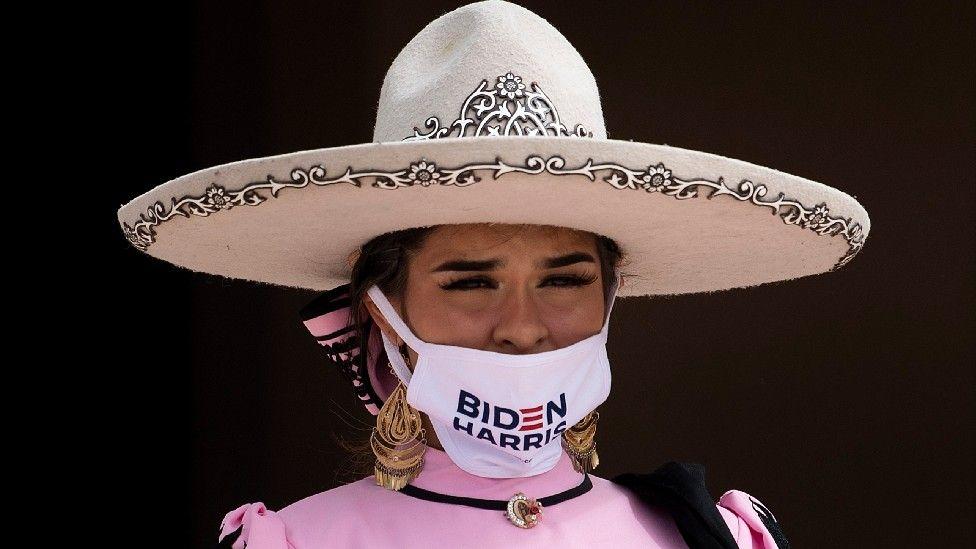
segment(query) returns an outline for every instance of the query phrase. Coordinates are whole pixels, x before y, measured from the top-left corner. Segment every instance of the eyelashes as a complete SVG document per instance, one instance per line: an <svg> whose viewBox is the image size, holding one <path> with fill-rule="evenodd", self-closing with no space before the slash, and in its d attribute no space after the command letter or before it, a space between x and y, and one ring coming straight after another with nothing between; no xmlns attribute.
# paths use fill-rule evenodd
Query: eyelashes
<svg viewBox="0 0 976 549"><path fill-rule="evenodd" d="M483 276L472 276L452 280L440 286L443 290L454 291L461 291L485 289L493 289L497 287L497 283L489 277ZM555 275L547 278L541 283L541 287L571 288L577 288L586 286L594 282L599 277L594 274L589 276L577 275Z"/></svg>

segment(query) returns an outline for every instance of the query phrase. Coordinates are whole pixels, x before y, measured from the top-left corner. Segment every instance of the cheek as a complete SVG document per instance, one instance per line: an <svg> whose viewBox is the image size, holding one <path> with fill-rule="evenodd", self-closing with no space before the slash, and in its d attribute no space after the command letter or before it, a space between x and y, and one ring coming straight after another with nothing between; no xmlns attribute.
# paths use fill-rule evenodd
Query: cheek
<svg viewBox="0 0 976 549"><path fill-rule="evenodd" d="M476 348L485 348L490 341L493 327L497 320L491 306L487 303L482 306L472 302L471 295L461 304L444 295L443 291L436 287L431 289L421 289L413 294L413 301L407 305L411 328L420 339L431 343Z"/></svg>
<svg viewBox="0 0 976 549"><path fill-rule="evenodd" d="M476 312L470 313L447 306L443 304L432 304L426 308L428 312L421 318L415 319L414 328L421 339L431 343L476 348L486 348L491 338L492 328L495 324L495 319L482 312Z"/></svg>
<svg viewBox="0 0 976 549"><path fill-rule="evenodd" d="M597 293L595 297L588 292L571 302L552 309L547 315L547 323L554 346L558 348L570 345L595 334L601 330L603 323L603 303L602 294Z"/></svg>

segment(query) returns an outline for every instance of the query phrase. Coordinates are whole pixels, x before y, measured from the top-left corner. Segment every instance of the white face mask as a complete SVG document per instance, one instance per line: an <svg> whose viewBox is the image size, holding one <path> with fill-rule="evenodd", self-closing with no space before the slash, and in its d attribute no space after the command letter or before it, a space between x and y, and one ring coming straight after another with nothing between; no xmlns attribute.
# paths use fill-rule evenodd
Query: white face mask
<svg viewBox="0 0 976 549"><path fill-rule="evenodd" d="M579 421L608 398L611 384L611 374L606 349L609 319L619 282L618 276L611 293L602 329L599 333L564 348L533 354L507 354L462 347L429 343L421 340L407 327L377 286L370 287L368 294L394 330L419 356L414 371L410 372L398 348L382 334L383 342L394 371L407 387L407 400L410 405L427 413L441 445L456 465L471 474L492 478L528 477L548 471L556 465L562 453L561 433Z"/></svg>

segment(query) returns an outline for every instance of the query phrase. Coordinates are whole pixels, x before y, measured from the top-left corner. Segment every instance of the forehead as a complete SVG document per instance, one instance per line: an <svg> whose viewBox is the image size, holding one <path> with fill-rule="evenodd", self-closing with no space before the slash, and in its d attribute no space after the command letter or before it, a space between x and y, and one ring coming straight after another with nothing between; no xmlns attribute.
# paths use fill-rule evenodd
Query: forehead
<svg viewBox="0 0 976 549"><path fill-rule="evenodd" d="M415 259L422 262L451 258L475 259L502 258L513 260L546 257L580 251L596 254L596 239L592 233L568 228L536 225L484 224L442 225L434 229L425 240Z"/></svg>

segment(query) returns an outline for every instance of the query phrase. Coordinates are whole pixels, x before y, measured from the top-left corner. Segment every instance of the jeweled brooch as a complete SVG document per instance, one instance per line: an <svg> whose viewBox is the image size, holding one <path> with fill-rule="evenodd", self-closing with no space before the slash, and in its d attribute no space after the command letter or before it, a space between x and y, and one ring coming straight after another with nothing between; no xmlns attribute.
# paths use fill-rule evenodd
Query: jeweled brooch
<svg viewBox="0 0 976 549"><path fill-rule="evenodd" d="M537 525L543 514L543 507L541 503L535 499L526 497L522 492L517 493L508 501L506 513L507 518L514 524L521 528L531 528Z"/></svg>

